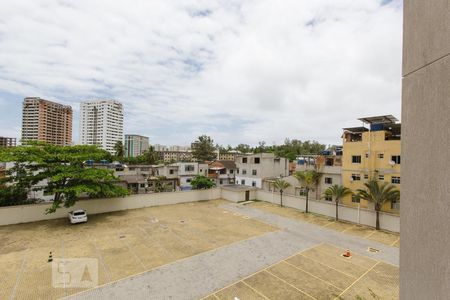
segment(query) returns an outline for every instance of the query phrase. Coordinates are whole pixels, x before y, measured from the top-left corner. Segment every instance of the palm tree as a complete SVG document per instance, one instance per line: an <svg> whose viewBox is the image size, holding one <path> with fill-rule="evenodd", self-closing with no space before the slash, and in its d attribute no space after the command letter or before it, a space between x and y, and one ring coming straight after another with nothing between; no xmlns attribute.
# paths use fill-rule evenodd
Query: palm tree
<svg viewBox="0 0 450 300"><path fill-rule="evenodd" d="M306 171L298 171L292 175L299 181L299 182L305 184L306 194L306 207L305 212L308 213L309 195L309 193L310 189L315 187L317 190L317 185L322 174L314 170L308 170Z"/></svg>
<svg viewBox="0 0 450 300"><path fill-rule="evenodd" d="M274 183L274 188L279 189L280 195L280 206L283 206L282 197L282 195L285 189L291 186L292 185L288 182L282 179L276 179Z"/></svg>
<svg viewBox="0 0 450 300"><path fill-rule="evenodd" d="M366 187L366 189L358 189L357 191L360 198L375 204L376 218L376 229L378 230L380 229L379 218L379 213L383 205L387 201L398 201L400 198L400 191L393 185L386 182L379 183L376 179L372 179L364 184Z"/></svg>
<svg viewBox="0 0 450 300"><path fill-rule="evenodd" d="M324 193L324 196L332 197L333 198L334 196L336 207L336 221L338 221L338 207L340 199L344 198L345 196L353 194L353 192L348 188L341 185L340 185L335 184L330 187L327 188Z"/></svg>

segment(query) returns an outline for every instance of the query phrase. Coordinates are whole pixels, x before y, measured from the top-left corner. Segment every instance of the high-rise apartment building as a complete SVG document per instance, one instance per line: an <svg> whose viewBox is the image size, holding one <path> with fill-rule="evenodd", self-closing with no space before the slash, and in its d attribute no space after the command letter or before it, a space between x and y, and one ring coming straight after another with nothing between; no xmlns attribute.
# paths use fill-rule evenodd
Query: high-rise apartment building
<svg viewBox="0 0 450 300"><path fill-rule="evenodd" d="M15 147L16 145L16 138L4 137L0 137L0 147Z"/></svg>
<svg viewBox="0 0 450 300"><path fill-rule="evenodd" d="M358 119L362 122L369 125L368 128L363 126L359 127L344 128L343 139L342 180L342 184L356 193L357 189L365 189L364 183L372 179L376 179L380 181L395 185L396 189L400 189L401 175L400 177L401 161L401 125L396 118L390 115ZM355 195L351 196L345 196L342 200L344 204L357 206L359 202L361 207L366 208L370 205L365 200L361 200ZM382 210L390 212L399 212L399 202L388 202L383 205Z"/></svg>
<svg viewBox="0 0 450 300"><path fill-rule="evenodd" d="M123 141L123 105L119 102L115 100L89 100L81 103L80 108L80 143L83 145L98 145L103 149L113 154L114 152L114 147L117 141Z"/></svg>
<svg viewBox="0 0 450 300"><path fill-rule="evenodd" d="M28 97L24 99L23 106L22 133L22 141L41 141L56 145L70 145L72 141L72 107L60 104L37 97Z"/></svg>
<svg viewBox="0 0 450 300"><path fill-rule="evenodd" d="M142 155L144 151L146 151L149 147L149 138L145 136L130 134L126 134L125 137L125 142L124 146L125 150L125 157L136 157Z"/></svg>

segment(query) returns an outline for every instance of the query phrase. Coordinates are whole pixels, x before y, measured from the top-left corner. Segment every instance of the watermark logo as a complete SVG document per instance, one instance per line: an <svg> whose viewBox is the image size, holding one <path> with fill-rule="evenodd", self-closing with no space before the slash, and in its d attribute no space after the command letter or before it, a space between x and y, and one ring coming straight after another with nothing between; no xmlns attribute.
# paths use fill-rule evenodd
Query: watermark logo
<svg viewBox="0 0 450 300"><path fill-rule="evenodd" d="M94 258L55 258L52 263L52 286L55 288L92 288L98 286L98 259Z"/></svg>

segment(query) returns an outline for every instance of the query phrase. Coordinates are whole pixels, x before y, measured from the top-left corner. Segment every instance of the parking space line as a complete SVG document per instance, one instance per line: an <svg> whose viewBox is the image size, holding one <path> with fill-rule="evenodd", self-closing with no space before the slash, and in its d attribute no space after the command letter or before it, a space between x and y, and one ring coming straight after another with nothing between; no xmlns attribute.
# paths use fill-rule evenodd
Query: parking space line
<svg viewBox="0 0 450 300"><path fill-rule="evenodd" d="M21 281L23 272L25 268L26 264L27 253L29 249L26 249L22 260L21 266L18 273L17 272L16 281L9 299L11 300L15 299L17 288L19 285Z"/></svg>
<svg viewBox="0 0 450 300"><path fill-rule="evenodd" d="M369 261L371 261L375 263L376 263L379 261L369 257L367 257L361 254L357 254L363 257ZM353 265L360 267L363 267L359 264L355 263L350 260L352 259L346 259L345 261ZM318 251L319 251L330 256L330 254L324 250L323 250L319 248L318 247Z"/></svg>
<svg viewBox="0 0 450 300"><path fill-rule="evenodd" d="M338 289L338 290L342 290L343 289L336 286L330 282L327 281L323 279L318 277L311 273L305 270L301 269L301 268L287 262L288 261L282 261L285 263L299 270L304 272L313 277L320 280L321 281Z"/></svg>
<svg viewBox="0 0 450 300"><path fill-rule="evenodd" d="M108 267L104 261L103 257L100 250L92 239L90 239L88 234L86 232L85 235L86 236L88 241L93 245L97 255L104 270L107 276L108 280L108 282L112 280L112 279L109 267Z"/></svg>
<svg viewBox="0 0 450 300"><path fill-rule="evenodd" d="M342 231L340 232L343 233L344 233L349 230L355 227L355 226L353 223L351 227L350 225L350 227L345 229Z"/></svg>
<svg viewBox="0 0 450 300"><path fill-rule="evenodd" d="M268 268L269 268L281 262L279 261L269 266L258 271L240 279L220 289L215 291L214 293L217 293L240 282L245 280L253 276L262 272ZM299 252L292 255L285 259L289 259L305 251L312 249L321 245L325 243L320 243L305 249ZM205 297L205 298L209 296L209 295Z"/></svg>
<svg viewBox="0 0 450 300"><path fill-rule="evenodd" d="M255 288L253 287L249 284L243 281L241 281L243 284L247 286L258 294L262 296L264 298L268 300L270 300L269 298L264 295L264 294L260 292Z"/></svg>
<svg viewBox="0 0 450 300"><path fill-rule="evenodd" d="M338 272L345 275L356 279L357 277L351 274L349 274L343 271L337 269L321 262L312 258L306 256L302 254L299 254L302 256L313 261L322 265Z"/></svg>
<svg viewBox="0 0 450 300"><path fill-rule="evenodd" d="M394 242L390 244L390 246L394 246L400 239L400 235Z"/></svg>
<svg viewBox="0 0 450 300"><path fill-rule="evenodd" d="M369 269L357 279L348 287L338 295L335 299L336 300L336 299L340 299L341 296L353 286L361 279L379 264L381 263L379 262L376 263L376 264Z"/></svg>
<svg viewBox="0 0 450 300"><path fill-rule="evenodd" d="M323 226L324 228L336 223L334 220L333 222L329 222L329 223Z"/></svg>
<svg viewBox="0 0 450 300"><path fill-rule="evenodd" d="M277 278L283 282L297 290L302 293L306 295L315 300L319 300L318 299L312 296L306 292L302 290L291 284L285 280L272 273L267 269L265 269L266 272L271 275Z"/></svg>
<svg viewBox="0 0 450 300"><path fill-rule="evenodd" d="M367 239L371 236L376 233L376 230L375 230L371 232L366 236L362 238L364 239Z"/></svg>

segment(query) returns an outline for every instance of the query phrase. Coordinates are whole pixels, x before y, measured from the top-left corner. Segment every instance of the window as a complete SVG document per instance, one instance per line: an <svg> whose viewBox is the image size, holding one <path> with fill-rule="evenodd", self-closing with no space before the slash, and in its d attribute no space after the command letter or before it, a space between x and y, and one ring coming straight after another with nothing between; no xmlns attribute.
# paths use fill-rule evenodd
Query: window
<svg viewBox="0 0 450 300"><path fill-rule="evenodd" d="M242 171L243 176L244 175L246 174L246 170L244 168Z"/></svg>
<svg viewBox="0 0 450 300"><path fill-rule="evenodd" d="M305 188L300 188L299 191L299 196L306 196L306 192L307 193Z"/></svg>
<svg viewBox="0 0 450 300"><path fill-rule="evenodd" d="M380 175L379 174L378 179L384 181L384 175Z"/></svg>
<svg viewBox="0 0 450 300"><path fill-rule="evenodd" d="M400 177L396 176L392 176L391 181L392 184L400 184Z"/></svg>
<svg viewBox="0 0 450 300"><path fill-rule="evenodd" d="M352 195L352 202L355 203L360 203L360 197L357 195Z"/></svg>
<svg viewBox="0 0 450 300"><path fill-rule="evenodd" d="M365 153L365 158L369 158L369 153Z"/></svg>
<svg viewBox="0 0 450 300"><path fill-rule="evenodd" d="M394 155L396 156L391 156L391 161L395 162L395 164L400 164L401 160L400 162L400 155Z"/></svg>
<svg viewBox="0 0 450 300"><path fill-rule="evenodd" d="M172 168L170 171L169 169L169 174L174 174L174 170Z"/></svg>
<svg viewBox="0 0 450 300"><path fill-rule="evenodd" d="M400 208L400 202L397 200L393 200L395 201L391 201L391 209L399 210Z"/></svg>
<svg viewBox="0 0 450 300"><path fill-rule="evenodd" d="M260 158L259 157L255 157L254 159L254 163L257 164L261 163L260 162Z"/></svg>
<svg viewBox="0 0 450 300"><path fill-rule="evenodd" d="M252 170L252 175L257 175L257 170Z"/></svg>
<svg viewBox="0 0 450 300"><path fill-rule="evenodd" d="M325 180L325 184L332 184L332 178L328 177L324 177L326 178L323 180Z"/></svg>
<svg viewBox="0 0 450 300"><path fill-rule="evenodd" d="M223 180L221 178L219 182L220 184L221 186L223 184Z"/></svg>
<svg viewBox="0 0 450 300"><path fill-rule="evenodd" d="M145 188L145 184L141 183L140 186L141 188Z"/></svg>
<svg viewBox="0 0 450 300"><path fill-rule="evenodd" d="M360 164L361 162L361 156L352 156L352 163L356 164Z"/></svg>
<svg viewBox="0 0 450 300"><path fill-rule="evenodd" d="M332 196L325 196L324 200L325 198L325 201L332 201Z"/></svg>
<svg viewBox="0 0 450 300"><path fill-rule="evenodd" d="M245 185L245 180L243 178L241 181L241 185Z"/></svg>
<svg viewBox="0 0 450 300"><path fill-rule="evenodd" d="M378 156L379 159L383 159L384 158L384 154L383 153L379 153Z"/></svg>
<svg viewBox="0 0 450 300"><path fill-rule="evenodd" d="M232 169L228 171L230 172L228 173L233 174L233 170Z"/></svg>
<svg viewBox="0 0 450 300"><path fill-rule="evenodd" d="M360 179L360 174L352 174L351 177L351 179L355 181L359 181L361 178Z"/></svg>
<svg viewBox="0 0 450 300"><path fill-rule="evenodd" d="M194 165L185 165L185 171L194 171L195 168Z"/></svg>
<svg viewBox="0 0 450 300"><path fill-rule="evenodd" d="M186 182L189 183L193 180L191 179L187 179Z"/></svg>
<svg viewBox="0 0 450 300"><path fill-rule="evenodd" d="M364 174L364 179L368 179L369 178L368 174Z"/></svg>
<svg viewBox="0 0 450 300"><path fill-rule="evenodd" d="M239 169L236 169L236 173L239 174Z"/></svg>
<svg viewBox="0 0 450 300"><path fill-rule="evenodd" d="M256 187L256 181L252 181L252 186L255 187Z"/></svg>
<svg viewBox="0 0 450 300"><path fill-rule="evenodd" d="M242 158L242 163L247 163L247 158L245 157Z"/></svg>

